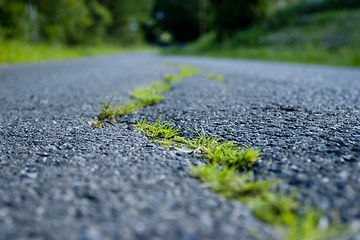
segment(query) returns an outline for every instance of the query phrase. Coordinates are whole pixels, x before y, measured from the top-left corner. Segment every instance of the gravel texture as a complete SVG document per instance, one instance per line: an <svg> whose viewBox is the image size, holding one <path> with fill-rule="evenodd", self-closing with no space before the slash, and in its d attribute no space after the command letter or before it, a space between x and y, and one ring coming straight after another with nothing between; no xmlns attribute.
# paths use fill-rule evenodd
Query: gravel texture
<svg viewBox="0 0 360 240"><path fill-rule="evenodd" d="M283 183L278 187L284 191L294 187L301 193L299 199L304 205L309 204L322 208L331 219L338 219L352 226L359 226L360 216L360 70L356 69L262 62L186 57L159 56L151 53L139 53L48 63L5 66L0 67L0 239L179 239L183 240L202 239L277 239L276 230L254 218L247 208L240 203L222 199L188 174L190 164L197 164L199 160L181 152L168 152L139 133L133 131L129 124L145 117L154 122L161 114L163 120L173 119L172 124L181 128L186 137L196 137L195 124L209 134L260 148L262 159L254 168L257 179L280 179ZM175 84L173 90L165 93L165 100L160 104L142 109L139 113L118 119L127 123L104 129L94 128L86 123L95 117L102 97L116 94L115 101L125 100L133 88L161 79L165 73L177 73L176 69L166 67L162 62L190 64L203 69L205 73ZM221 74L230 80L227 84L208 79L203 75L210 72Z"/></svg>
<svg viewBox="0 0 360 240"><path fill-rule="evenodd" d="M126 99L133 88L161 79L165 73L177 73L176 69L165 67L161 62L167 60L177 62L177 58L165 58L149 53L140 53L48 63L0 66L0 239L84 239L88 240L117 239L179 239L183 240L204 239L276 239L276 233L272 228L253 217L247 208L240 203L225 200L218 196L188 174L190 163L197 164L198 160L184 154L164 151L162 147L150 142L147 138L125 124L103 129L90 127L87 122L95 117L100 106L99 102L104 96L108 98L117 93L115 100L120 101ZM178 110L176 106L171 112L176 115ZM197 96L194 101L200 100Z"/></svg>
<svg viewBox="0 0 360 240"><path fill-rule="evenodd" d="M278 187L283 191L295 189L300 192L299 200L305 205L310 204L325 211L329 219L338 220L359 227L360 214L360 69L342 68L292 64L286 64L252 61L243 61L178 57L177 62L192 64L205 70L201 78L197 77L178 83L173 91L166 93L165 101L158 105L144 110L137 118L150 117L154 122L161 113L164 120L173 119L173 124L181 128L186 137L196 137L195 123L198 129L202 128L208 134L259 148L261 152L261 160L254 169L257 179L280 179L283 183ZM225 83L209 79L203 76L211 72L223 75L231 81Z"/></svg>

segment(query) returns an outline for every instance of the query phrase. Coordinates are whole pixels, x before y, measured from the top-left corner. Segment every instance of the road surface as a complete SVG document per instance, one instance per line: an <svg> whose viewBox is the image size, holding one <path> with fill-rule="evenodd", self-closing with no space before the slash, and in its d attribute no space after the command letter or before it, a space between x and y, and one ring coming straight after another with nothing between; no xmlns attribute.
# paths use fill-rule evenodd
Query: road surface
<svg viewBox="0 0 360 240"><path fill-rule="evenodd" d="M200 160L180 152L168 152L128 126L138 118L156 121L161 114L163 120L170 120L188 137L196 136L195 126L214 136L231 139L261 149L261 161L253 168L257 179L278 179L282 181L280 188L285 191L294 187L300 192L299 201L305 205L309 204L324 210L330 219L338 219L350 225L359 224L360 218L360 125L360 69L277 63L189 57L161 56L150 53L135 53L46 63L0 66L0 239L183 239L277 239L276 231L253 216L245 206L238 202L224 200L188 174L190 164L195 164ZM176 69L166 66L168 62L192 65L202 69L203 73L175 84L173 90L166 92L164 101L157 105L144 108L138 113L120 119L124 124L102 129L91 127L87 122L96 117L102 99L116 94L114 101L123 101L129 98L129 92L135 88L163 78L164 74L177 73ZM211 72L223 75L230 80L227 84L203 76Z"/></svg>

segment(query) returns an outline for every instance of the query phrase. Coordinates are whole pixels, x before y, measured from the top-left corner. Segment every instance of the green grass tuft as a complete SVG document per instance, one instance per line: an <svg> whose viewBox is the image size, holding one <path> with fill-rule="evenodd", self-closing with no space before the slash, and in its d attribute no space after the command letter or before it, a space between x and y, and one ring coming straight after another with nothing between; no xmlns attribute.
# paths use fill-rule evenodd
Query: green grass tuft
<svg viewBox="0 0 360 240"><path fill-rule="evenodd" d="M181 130L173 128L170 124L171 120L163 122L161 120L161 115L158 120L153 124L148 123L146 118L141 122L140 123L137 119L137 122L135 126L138 130L147 136L151 137L154 140L160 140L164 139L165 140L169 140L173 138L179 134Z"/></svg>
<svg viewBox="0 0 360 240"><path fill-rule="evenodd" d="M103 100L101 101L102 107L99 111L97 121L106 121L115 122L116 118L117 117L128 114L131 114L138 111L142 107L154 105L160 103L164 97L163 93L172 89L172 86L168 83L176 81L169 80L165 82L157 81L152 83L148 86L135 88L130 94L131 99L124 104L111 104L113 97L109 101ZM179 67L181 71L179 74L169 76L169 79L174 78L178 81L184 78L192 76L199 73L201 70L191 66L179 66L176 64L173 66ZM94 126L101 126L103 125L97 124L91 124Z"/></svg>
<svg viewBox="0 0 360 240"><path fill-rule="evenodd" d="M153 124L149 124L145 118L142 122L137 120L136 128L147 136L151 137L152 139L168 149L175 149L195 154L201 154L203 158L207 159L211 162L225 164L226 166L241 169L249 169L259 158L259 151L252 148L244 148L240 145L236 144L232 141L221 141L221 139L206 135L205 133L200 134L196 129L199 138L193 139L188 139L181 137L181 130L174 128L169 125L172 120L161 122L161 115L158 120Z"/></svg>
<svg viewBox="0 0 360 240"><path fill-rule="evenodd" d="M198 178L208 186L214 191L218 193L222 196L228 199L242 199L246 197L259 195L267 191L276 185L276 182L266 181L262 182L254 181L253 179L253 175L251 172L246 174L240 175L237 170L233 167L229 167L225 165L222 166L215 162L207 165L203 165L196 167L191 166L191 170L190 174Z"/></svg>
<svg viewBox="0 0 360 240"><path fill-rule="evenodd" d="M210 74L206 75L207 78L215 80L222 82L226 82L225 83L229 81L229 80L222 75L220 74L216 75L215 73L208 73Z"/></svg>
<svg viewBox="0 0 360 240"><path fill-rule="evenodd" d="M225 198L238 200L246 204L257 217L262 220L273 225L277 226L285 232L284 239L291 240L304 240L351 239L352 233L347 233L345 227L334 224L328 226L324 229L320 228L319 224L323 214L319 211L315 210L309 206L305 211L300 208L299 204L296 200L296 193L287 194L275 192L274 187L279 183L274 181L256 181L252 172L239 174L239 170L234 167L230 167L225 164L220 166L217 162L211 164L198 166L197 167L191 166L191 170L190 174L198 178L214 191Z"/></svg>
<svg viewBox="0 0 360 240"><path fill-rule="evenodd" d="M167 75L164 76L164 80L169 83L175 83L185 78L188 78L196 75L200 73L201 71L201 69L188 65L184 65L178 68L180 68L180 73L172 75L167 74Z"/></svg>
<svg viewBox="0 0 360 240"><path fill-rule="evenodd" d="M99 120L91 120L93 121L89 121L88 124L90 124L90 125L95 127L102 128L106 127L106 126L103 121Z"/></svg>
<svg viewBox="0 0 360 240"><path fill-rule="evenodd" d="M220 138L216 138L212 136L209 136L203 133L201 134L197 131L199 137L196 139L184 139L183 141L187 147L194 149L196 152L204 154L202 156L212 162L221 163L231 167L242 169L248 169L252 167L252 165L256 163L260 155L259 151L255 149L251 148L244 148L240 145L228 140L222 142Z"/></svg>
<svg viewBox="0 0 360 240"><path fill-rule="evenodd" d="M141 108L142 107L148 106L160 103L163 99L164 98L163 95L158 92L152 87L150 86L151 87L147 87L137 88L130 94L133 99L133 100L137 106Z"/></svg>
<svg viewBox="0 0 360 240"><path fill-rule="evenodd" d="M172 86L167 83L161 82L162 81L157 81L152 83L151 82L151 87L157 92L159 93L169 91L172 89Z"/></svg>

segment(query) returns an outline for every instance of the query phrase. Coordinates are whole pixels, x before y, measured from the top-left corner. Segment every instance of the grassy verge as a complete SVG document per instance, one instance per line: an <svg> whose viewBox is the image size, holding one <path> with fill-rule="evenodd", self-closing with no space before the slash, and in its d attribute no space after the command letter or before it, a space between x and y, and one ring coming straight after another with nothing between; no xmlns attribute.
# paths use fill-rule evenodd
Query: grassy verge
<svg viewBox="0 0 360 240"><path fill-rule="evenodd" d="M166 54L179 54L248 59L271 60L277 61L294 62L360 67L360 31L357 24L360 20L360 9L354 10L348 10L328 11L317 13L300 15L295 18L288 21L283 20L281 25L274 26L274 22L280 18L275 16L246 30L238 32L229 38L225 38L221 41L218 40L214 32L207 34L195 42L183 48L173 49L163 52Z"/></svg>
<svg viewBox="0 0 360 240"><path fill-rule="evenodd" d="M345 48L339 51L326 51L313 46L309 46L302 49L294 49L283 47L274 48L272 47L246 47L242 46L236 47L231 50L220 46L215 46L207 50L199 52L197 51L192 51L175 49L166 51L166 54L192 55L203 56L240 59L262 60L266 60L284 62L304 63L319 64L341 66L360 67L360 51L354 51L351 49Z"/></svg>
<svg viewBox="0 0 360 240"><path fill-rule="evenodd" d="M41 61L52 60L57 60L80 57L85 56L89 56L107 54L127 51L146 50L152 49L149 47L144 46L125 48L127 47L115 46L109 46L105 45L101 46L90 46L68 47L61 45L37 44L31 44L20 41L14 40L10 41L0 40L0 64L5 63L37 62Z"/></svg>

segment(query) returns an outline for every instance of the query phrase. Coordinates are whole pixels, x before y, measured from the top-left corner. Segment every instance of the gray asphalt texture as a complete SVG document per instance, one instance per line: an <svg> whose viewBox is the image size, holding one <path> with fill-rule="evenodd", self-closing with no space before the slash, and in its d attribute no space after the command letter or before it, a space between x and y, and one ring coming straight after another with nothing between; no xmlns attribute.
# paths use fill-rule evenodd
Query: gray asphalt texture
<svg viewBox="0 0 360 240"><path fill-rule="evenodd" d="M261 149L261 161L253 168L257 179L278 179L283 182L278 189L285 191L294 188L300 192L299 201L324 210L329 219L337 219L352 226L360 223L360 69L277 63L186 57L159 56L151 53L137 53L48 63L0 66L0 239L179 239L183 240L202 239L277 239L277 232L270 226L256 219L245 206L238 202L224 200L188 174L190 164L197 164L202 161L184 153L166 151L129 126L138 118L154 121L161 115L163 120L173 119L172 124L182 129L185 137L196 137L195 125L212 135L237 141ZM173 90L165 93L165 100L160 104L142 109L139 113L118 119L123 124L103 129L91 127L87 122L97 115L101 99L116 94L115 101L123 101L134 88L163 78L164 74L177 73L176 69L165 66L164 62L190 64L203 69L204 73L175 84ZM210 72L221 74L230 80L228 84L208 79L203 75Z"/></svg>

